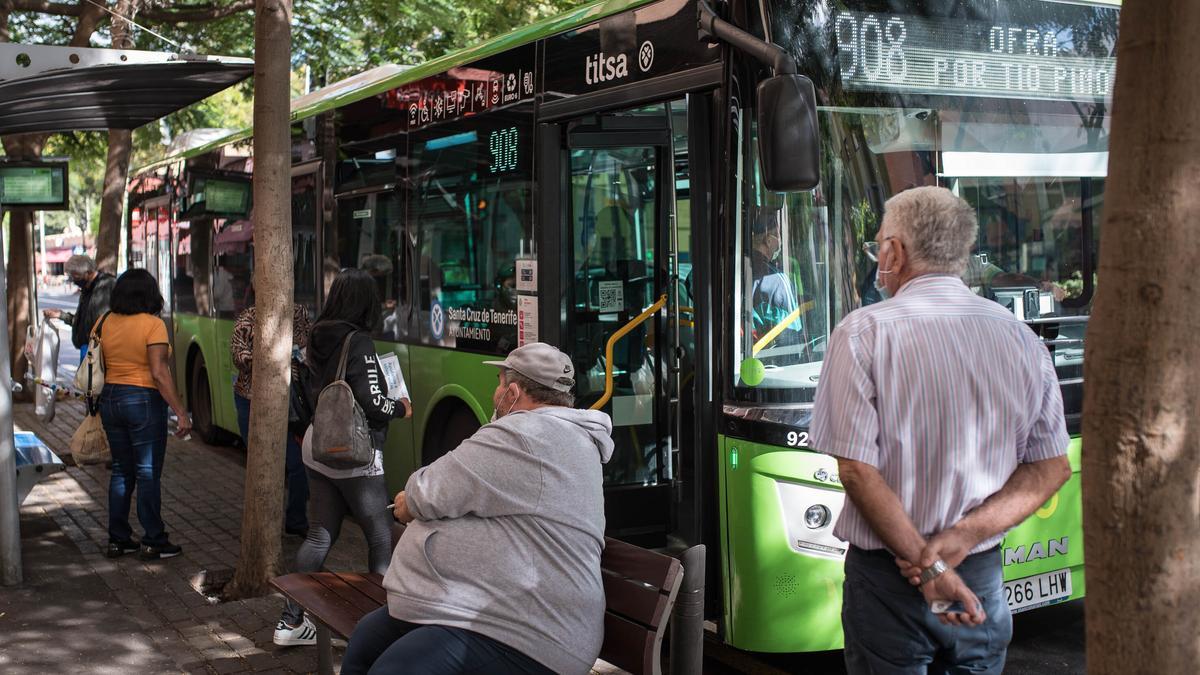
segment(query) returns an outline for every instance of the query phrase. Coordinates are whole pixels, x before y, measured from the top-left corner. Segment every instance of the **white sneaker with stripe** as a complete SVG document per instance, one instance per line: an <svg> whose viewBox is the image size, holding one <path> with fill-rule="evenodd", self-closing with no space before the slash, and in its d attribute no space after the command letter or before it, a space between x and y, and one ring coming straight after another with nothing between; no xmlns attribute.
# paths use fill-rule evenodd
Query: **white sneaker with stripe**
<svg viewBox="0 0 1200 675"><path fill-rule="evenodd" d="M274 632L273 643L279 646L299 646L316 644L316 627L306 615L301 625L293 628L281 619L277 624Z"/></svg>

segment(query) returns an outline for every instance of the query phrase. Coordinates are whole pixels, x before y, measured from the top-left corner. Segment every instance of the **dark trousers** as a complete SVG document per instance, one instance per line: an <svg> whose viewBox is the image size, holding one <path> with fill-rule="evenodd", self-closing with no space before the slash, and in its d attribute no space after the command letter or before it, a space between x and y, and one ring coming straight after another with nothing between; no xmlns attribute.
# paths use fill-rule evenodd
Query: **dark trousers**
<svg viewBox="0 0 1200 675"><path fill-rule="evenodd" d="M290 432L286 432L285 480L287 488L287 499L285 507L285 527L290 530L305 530L309 527L306 511L309 495L309 487L300 447ZM235 393L234 400L238 418L239 429L243 440L248 449L249 418L251 401Z"/></svg>
<svg viewBox="0 0 1200 675"><path fill-rule="evenodd" d="M137 494L137 517L144 531L142 542L155 547L169 542L161 516L161 478L167 439L167 406L156 389L130 385L110 384L104 387L100 399L101 420L110 446L112 458L109 498L109 541L125 542L132 538L132 529L129 522L129 511L135 489Z"/></svg>
<svg viewBox="0 0 1200 675"><path fill-rule="evenodd" d="M391 618L386 605L365 615L356 626L342 661L341 675L383 674L411 672L426 675L450 675L468 673L509 674L526 673L549 674L553 672L528 656L496 640L464 629L444 626L415 624Z"/></svg>
<svg viewBox="0 0 1200 675"><path fill-rule="evenodd" d="M987 616L986 622L976 627L943 626L930 610L921 592L900 575L892 554L883 549L867 551L852 546L846 558L842 617L847 671L852 675L868 674L983 673L1000 675L1004 666L1007 647L1012 635L1012 618L1004 596L1001 559L999 548L968 556L955 570L978 597Z"/></svg>

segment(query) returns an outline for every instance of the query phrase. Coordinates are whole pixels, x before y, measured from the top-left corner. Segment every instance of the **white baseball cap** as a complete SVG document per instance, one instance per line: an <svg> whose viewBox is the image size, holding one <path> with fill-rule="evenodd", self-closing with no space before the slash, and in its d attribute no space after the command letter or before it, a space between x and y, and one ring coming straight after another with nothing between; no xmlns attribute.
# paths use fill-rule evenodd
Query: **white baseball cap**
<svg viewBox="0 0 1200 675"><path fill-rule="evenodd" d="M527 344L514 350L502 361L484 361L485 364L510 369L542 385L561 392L570 392L574 384L574 367L569 356L553 346L539 342Z"/></svg>

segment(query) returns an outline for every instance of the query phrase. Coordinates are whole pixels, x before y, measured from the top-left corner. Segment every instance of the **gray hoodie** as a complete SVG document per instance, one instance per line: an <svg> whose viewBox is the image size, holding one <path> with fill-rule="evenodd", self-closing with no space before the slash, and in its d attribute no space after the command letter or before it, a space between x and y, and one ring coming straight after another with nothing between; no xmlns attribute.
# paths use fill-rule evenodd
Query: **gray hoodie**
<svg viewBox="0 0 1200 675"><path fill-rule="evenodd" d="M459 627L491 637L531 657L557 673L587 673L597 657L603 640L604 594L599 566L605 526L602 466L612 455L611 418L598 411L546 406L532 411L517 411L487 425L442 458L412 474L406 485L407 506L415 518L397 545L384 581L390 616L408 622Z"/></svg>

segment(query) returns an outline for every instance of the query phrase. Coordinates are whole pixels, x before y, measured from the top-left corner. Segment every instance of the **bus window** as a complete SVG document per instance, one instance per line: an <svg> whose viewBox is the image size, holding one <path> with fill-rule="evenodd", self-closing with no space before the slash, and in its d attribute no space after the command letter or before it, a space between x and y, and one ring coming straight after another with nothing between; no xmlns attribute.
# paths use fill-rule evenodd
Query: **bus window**
<svg viewBox="0 0 1200 675"><path fill-rule="evenodd" d="M490 353L505 354L517 345L515 260L523 251L528 252L533 235L531 224L531 184L529 158L532 148L531 129L509 117L496 114L464 124L445 125L414 134L410 186L412 192L410 217L417 227L420 286L418 290L422 339L428 343Z"/></svg>
<svg viewBox="0 0 1200 675"><path fill-rule="evenodd" d="M400 231L402 224L401 193L394 191L386 191L339 198L337 209L338 231L340 235L337 245L341 267L356 267L365 271L374 279L382 307L383 323L376 337L386 340L398 340L401 336L400 306L398 293L405 271L402 266Z"/></svg>
<svg viewBox="0 0 1200 675"><path fill-rule="evenodd" d="M316 251L316 227L318 220L319 195L317 189L318 173L314 172L295 176L292 181L292 233L294 284L294 298L296 303L305 306L311 314L315 316L317 298L317 282L315 261Z"/></svg>
<svg viewBox="0 0 1200 675"><path fill-rule="evenodd" d="M193 252L192 231L189 222L184 222L176 224L176 254L174 258L174 264L172 285L174 292L174 311L179 313L194 314L198 311L195 290L195 278L192 271L194 257Z"/></svg>
<svg viewBox="0 0 1200 675"><path fill-rule="evenodd" d="M817 192L782 195L764 194L755 172L753 134L747 136L740 184L743 206L739 227L738 323L741 327L734 359L735 387L750 400L811 402L819 376L826 334L844 314L881 299L875 288L876 264L861 246L876 236L888 197L911 187L934 184L949 188L974 207L979 225L977 245L963 278L970 289L1005 306L1023 321L1087 315L1094 286L1094 229L1100 221L1107 156L1107 118L1092 119L1052 109L1009 115L993 111L879 108L872 109L824 109L819 116L824 140L825 182ZM1079 368L1083 348L1067 346L1054 352L1061 377L1074 377ZM1082 343L1084 323L1072 323L1059 334Z"/></svg>
<svg viewBox="0 0 1200 675"><path fill-rule="evenodd" d="M232 319L243 309L253 303L252 281L253 267L253 223L251 219L228 220L216 219L214 225L216 229L214 239L215 266L212 282L212 293L214 308L218 317Z"/></svg>

